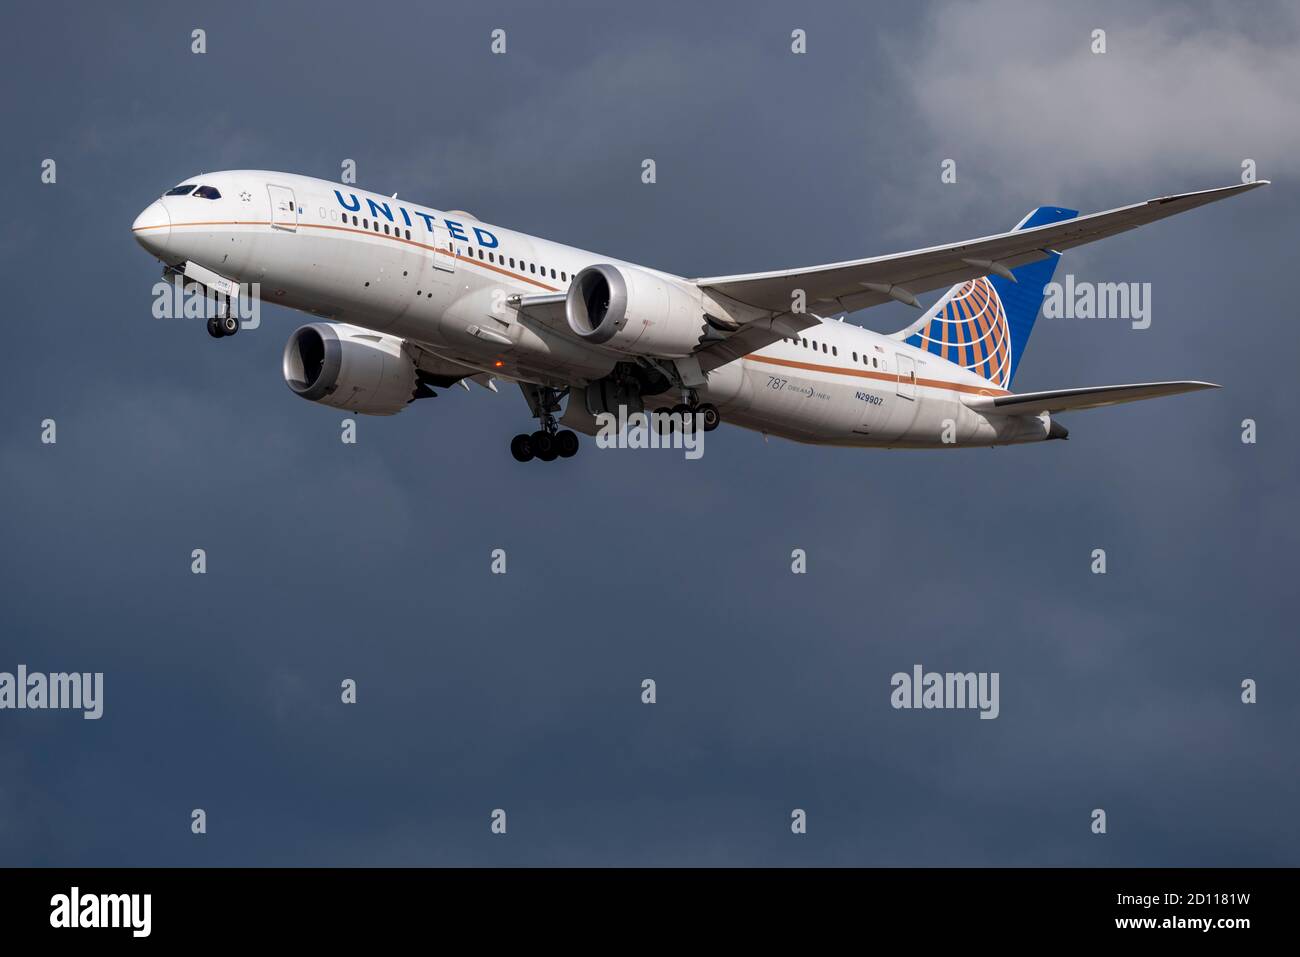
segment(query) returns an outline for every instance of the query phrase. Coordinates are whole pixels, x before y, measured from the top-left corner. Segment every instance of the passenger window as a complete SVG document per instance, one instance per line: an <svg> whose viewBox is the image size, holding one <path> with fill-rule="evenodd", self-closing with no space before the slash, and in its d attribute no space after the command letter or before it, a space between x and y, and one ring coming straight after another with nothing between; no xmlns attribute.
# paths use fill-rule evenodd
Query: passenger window
<svg viewBox="0 0 1300 957"><path fill-rule="evenodd" d="M556 271L552 268L550 271L550 278L555 279L556 277Z"/></svg>
<svg viewBox="0 0 1300 957"><path fill-rule="evenodd" d="M832 347L832 355L836 356L838 355L837 348L838 347Z"/></svg>
<svg viewBox="0 0 1300 957"><path fill-rule="evenodd" d="M194 184L185 184L183 185L179 185L167 191L163 196L180 196L187 195L194 190L195 186Z"/></svg>
<svg viewBox="0 0 1300 957"><path fill-rule="evenodd" d="M362 227L368 230L369 226L368 220L363 218L362 221Z"/></svg>
<svg viewBox="0 0 1300 957"><path fill-rule="evenodd" d="M478 259L483 261L484 257L484 251L480 248L477 252Z"/></svg>
<svg viewBox="0 0 1300 957"><path fill-rule="evenodd" d="M828 350L827 344L823 343L822 346L822 350L825 354Z"/></svg>
<svg viewBox="0 0 1300 957"><path fill-rule="evenodd" d="M858 356L856 352L856 351L852 353L853 362L857 362L858 360Z"/></svg>
<svg viewBox="0 0 1300 957"><path fill-rule="evenodd" d="M389 227L386 223L383 227L384 235L388 235L390 231Z"/></svg>
<svg viewBox="0 0 1300 957"><path fill-rule="evenodd" d="M512 257L510 257L509 262L510 268L515 268L515 259Z"/></svg>
<svg viewBox="0 0 1300 957"><path fill-rule="evenodd" d="M408 228L406 231L405 229L405 237L408 241L411 238L410 231Z"/></svg>
<svg viewBox="0 0 1300 957"><path fill-rule="evenodd" d="M219 191L215 188L210 186L201 186L193 192L193 196L213 200L219 199L221 195Z"/></svg>
<svg viewBox="0 0 1300 957"><path fill-rule="evenodd" d="M561 271L560 277L562 281L567 281L567 277L564 271Z"/></svg>

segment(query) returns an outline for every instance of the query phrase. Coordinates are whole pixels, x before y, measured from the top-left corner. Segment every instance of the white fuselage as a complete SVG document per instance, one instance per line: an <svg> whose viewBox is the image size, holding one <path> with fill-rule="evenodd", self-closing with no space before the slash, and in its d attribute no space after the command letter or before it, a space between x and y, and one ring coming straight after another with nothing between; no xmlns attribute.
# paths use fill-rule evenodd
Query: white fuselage
<svg viewBox="0 0 1300 957"><path fill-rule="evenodd" d="M274 172L235 171L201 175L192 181L212 185L221 197L164 196L136 222L136 237L168 265L193 262L237 283L260 283L262 300L404 339L439 357L494 376L555 387L577 387L607 375L623 355L577 340L565 326L530 318L509 307L509 297L563 293L576 272L598 263L632 267L687 286L688 280L486 223L462 212L446 212L318 179ZM699 394L720 408L725 422L803 442L846 446L936 448L1038 441L1049 437L1047 416L983 416L964 405L962 397L1005 394L1003 390L974 373L895 339L844 322L824 321L789 339L783 339L711 371ZM651 408L678 401L668 394L646 398Z"/></svg>

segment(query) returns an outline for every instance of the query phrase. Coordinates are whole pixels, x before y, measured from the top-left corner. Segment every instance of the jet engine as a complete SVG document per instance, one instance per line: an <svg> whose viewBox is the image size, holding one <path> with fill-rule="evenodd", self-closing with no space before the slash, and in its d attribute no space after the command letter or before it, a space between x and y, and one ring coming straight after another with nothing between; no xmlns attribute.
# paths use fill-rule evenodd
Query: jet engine
<svg viewBox="0 0 1300 957"><path fill-rule="evenodd" d="M565 302L566 320L571 331L583 341L629 354L671 358L691 355L708 329L702 297L694 291L648 272L624 266L597 264L584 269L573 278Z"/></svg>
<svg viewBox="0 0 1300 957"><path fill-rule="evenodd" d="M290 389L303 398L329 406L369 415L391 415L400 411L415 398L432 393L420 383L415 364L404 348L404 340L345 324L319 322L301 326L290 337L283 352L283 376Z"/></svg>

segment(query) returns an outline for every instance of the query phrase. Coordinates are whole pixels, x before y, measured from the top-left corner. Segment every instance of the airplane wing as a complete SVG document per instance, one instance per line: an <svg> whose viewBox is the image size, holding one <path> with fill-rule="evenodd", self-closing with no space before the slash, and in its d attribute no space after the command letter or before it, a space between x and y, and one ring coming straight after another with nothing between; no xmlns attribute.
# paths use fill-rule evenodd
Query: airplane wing
<svg viewBox="0 0 1300 957"><path fill-rule="evenodd" d="M559 293L523 296L519 295L508 297L506 303L520 312L549 325L561 323L565 316L565 301L568 293Z"/></svg>
<svg viewBox="0 0 1300 957"><path fill-rule="evenodd" d="M1172 381L1069 389L1007 395L974 397L962 400L969 407L984 414L1033 415L1043 412L1054 413L1095 408L1152 398L1221 387L1212 383L1197 381Z"/></svg>
<svg viewBox="0 0 1300 957"><path fill-rule="evenodd" d="M916 295L988 274L1010 275L1011 269L1043 258L1045 250L1061 251L1095 241L1268 184L1264 181L1173 195L1029 229L1017 230L952 244L872 258L770 272L700 278L693 281L705 290L781 316L801 329L816 323L805 314L790 315L795 289L805 291L807 312L853 311L894 300L918 306ZM742 340L745 330L720 343L706 343L699 352L704 368L719 365L791 334L790 330L754 328ZM768 324L761 319L755 327Z"/></svg>

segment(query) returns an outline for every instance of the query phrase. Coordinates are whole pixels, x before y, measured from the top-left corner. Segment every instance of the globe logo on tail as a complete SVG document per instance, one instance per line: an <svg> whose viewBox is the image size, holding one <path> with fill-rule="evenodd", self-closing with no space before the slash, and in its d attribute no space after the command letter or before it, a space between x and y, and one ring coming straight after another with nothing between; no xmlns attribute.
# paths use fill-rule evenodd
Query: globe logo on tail
<svg viewBox="0 0 1300 957"><path fill-rule="evenodd" d="M987 277L979 277L963 284L946 299L927 324L909 338L908 342L978 374L1003 389L1008 388L1011 376L1012 364L1010 332L1003 303L996 290Z"/></svg>

